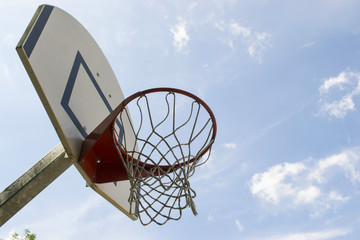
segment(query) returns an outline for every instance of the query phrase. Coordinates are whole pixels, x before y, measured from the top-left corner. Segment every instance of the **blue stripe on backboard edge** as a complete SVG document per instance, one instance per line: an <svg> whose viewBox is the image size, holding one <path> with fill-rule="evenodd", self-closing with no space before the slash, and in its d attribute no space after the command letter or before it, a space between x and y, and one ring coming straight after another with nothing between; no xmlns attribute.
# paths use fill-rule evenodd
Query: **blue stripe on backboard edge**
<svg viewBox="0 0 360 240"><path fill-rule="evenodd" d="M30 58L30 56L47 22L54 7L49 5L44 5L44 7L39 16L34 26L29 35L29 36L24 45L24 50L28 58Z"/></svg>

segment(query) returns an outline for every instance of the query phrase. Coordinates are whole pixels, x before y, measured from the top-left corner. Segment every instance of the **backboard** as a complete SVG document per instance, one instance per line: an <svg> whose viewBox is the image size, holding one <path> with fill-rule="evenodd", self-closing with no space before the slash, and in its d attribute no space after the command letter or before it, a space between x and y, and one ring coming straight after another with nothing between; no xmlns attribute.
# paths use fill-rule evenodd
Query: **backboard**
<svg viewBox="0 0 360 240"><path fill-rule="evenodd" d="M92 132L104 118L110 114L117 105L121 103L124 98L122 91L112 69L102 51L87 30L72 16L59 8L48 5L40 5L18 44L16 49L59 137L67 153L89 186L132 219L136 220L135 216L129 213L130 206L128 202L130 185L128 180L111 183L94 184L80 166L78 160L82 144L87 135ZM117 126L121 129L129 126Z"/></svg>

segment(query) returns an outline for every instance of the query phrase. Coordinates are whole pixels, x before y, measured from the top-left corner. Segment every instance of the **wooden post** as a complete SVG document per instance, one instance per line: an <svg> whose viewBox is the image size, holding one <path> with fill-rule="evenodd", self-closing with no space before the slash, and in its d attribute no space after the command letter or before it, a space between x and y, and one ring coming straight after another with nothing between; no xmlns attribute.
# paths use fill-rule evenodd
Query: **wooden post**
<svg viewBox="0 0 360 240"><path fill-rule="evenodd" d="M34 198L52 182L72 165L72 161L67 155L62 145L60 144L51 151L8 187L4 191L0 193L0 227L4 224Z"/></svg>

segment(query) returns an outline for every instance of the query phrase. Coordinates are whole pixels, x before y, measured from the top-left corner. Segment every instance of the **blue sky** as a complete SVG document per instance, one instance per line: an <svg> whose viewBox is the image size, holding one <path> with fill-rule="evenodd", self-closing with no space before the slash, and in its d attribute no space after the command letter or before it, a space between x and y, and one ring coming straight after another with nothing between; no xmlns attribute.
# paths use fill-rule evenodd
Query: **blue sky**
<svg viewBox="0 0 360 240"><path fill-rule="evenodd" d="M151 225L146 227L130 220L90 189L85 187L85 182L73 166L69 169L0 229L0 238L6 238L11 231L22 232L25 227L36 233L39 239L112 239L125 237L129 239L188 239L305 240L358 239L360 220L360 132L359 128L360 82L360 2L355 0L255 1L216 0L210 1L65 1L46 2L63 9L79 20L90 32L103 50L114 70L125 96L144 89L163 86L181 88L200 96L213 110L218 122L218 134L209 162L198 170L191 180L198 195L195 200L199 214L196 218L189 208L180 221L172 221L163 226ZM0 127L1 175L0 188L5 188L60 142L15 50L17 44L40 1L0 0L0 108L1 113Z"/></svg>

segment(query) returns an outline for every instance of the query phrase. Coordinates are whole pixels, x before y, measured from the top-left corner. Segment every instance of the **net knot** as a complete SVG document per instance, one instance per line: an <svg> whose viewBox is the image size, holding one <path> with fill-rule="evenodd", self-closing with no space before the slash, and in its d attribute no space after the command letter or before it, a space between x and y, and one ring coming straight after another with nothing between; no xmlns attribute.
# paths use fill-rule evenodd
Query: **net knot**
<svg viewBox="0 0 360 240"><path fill-rule="evenodd" d="M195 216L199 215L198 214L198 212L196 210L196 206L193 200L192 191L193 191L190 186L190 181L189 183L188 179L185 179L182 188L184 190L186 197L186 205L191 208L192 211Z"/></svg>
<svg viewBox="0 0 360 240"><path fill-rule="evenodd" d="M197 216L198 214L197 209L196 211L196 206L191 195L188 194L186 200L187 200L187 204L191 209L194 215Z"/></svg>
<svg viewBox="0 0 360 240"><path fill-rule="evenodd" d="M131 186L130 190L129 201L128 199L129 203L131 203L137 199L137 188L135 186Z"/></svg>

